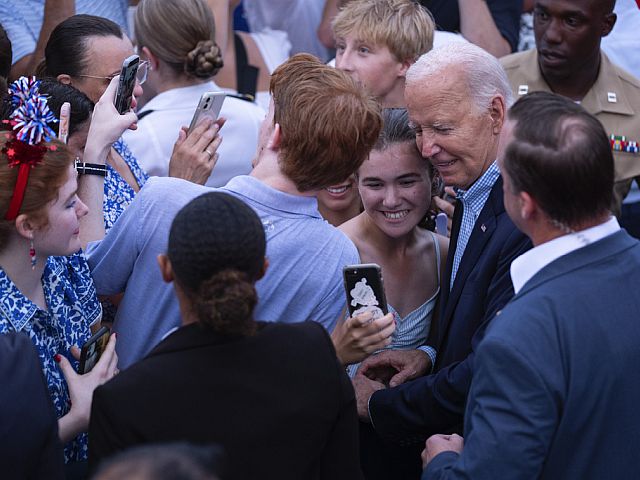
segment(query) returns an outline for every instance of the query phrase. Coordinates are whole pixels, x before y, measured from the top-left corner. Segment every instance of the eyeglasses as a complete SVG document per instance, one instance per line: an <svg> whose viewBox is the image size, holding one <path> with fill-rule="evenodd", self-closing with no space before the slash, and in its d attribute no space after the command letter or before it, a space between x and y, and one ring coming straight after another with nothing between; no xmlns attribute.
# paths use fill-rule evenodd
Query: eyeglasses
<svg viewBox="0 0 640 480"><path fill-rule="evenodd" d="M149 60L145 60L140 62L137 70L136 77L137 80L140 85L144 84L147 78L149 67ZM105 81L109 82L116 76L120 73L107 76L83 75L77 75L77 77L93 78L107 80Z"/></svg>

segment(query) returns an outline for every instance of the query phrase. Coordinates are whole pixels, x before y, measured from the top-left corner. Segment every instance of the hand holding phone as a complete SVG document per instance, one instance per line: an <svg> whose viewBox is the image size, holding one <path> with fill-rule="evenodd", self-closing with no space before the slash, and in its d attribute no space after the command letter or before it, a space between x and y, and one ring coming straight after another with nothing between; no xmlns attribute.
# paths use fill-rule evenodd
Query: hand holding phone
<svg viewBox="0 0 640 480"><path fill-rule="evenodd" d="M133 91L135 87L137 70L140 62L139 56L133 55L124 60L122 66L118 86L114 103L117 110L121 115L129 111L130 110L133 96Z"/></svg>
<svg viewBox="0 0 640 480"><path fill-rule="evenodd" d="M189 134L204 117L211 118L212 122L216 121L218 117L224 101L226 93L217 91L219 92L207 92L203 93L200 99L191 121L188 132Z"/></svg>
<svg viewBox="0 0 640 480"><path fill-rule="evenodd" d="M78 373L83 374L88 373L93 368L100 358L109 340L110 332L108 328L103 326L82 346Z"/></svg>
<svg viewBox="0 0 640 480"><path fill-rule="evenodd" d="M361 264L345 266L343 270L344 282L347 299L347 305L351 318L365 312L371 312L373 315L371 322L387 314L388 310L383 285L382 274L380 266L372 263L373 264Z"/></svg>

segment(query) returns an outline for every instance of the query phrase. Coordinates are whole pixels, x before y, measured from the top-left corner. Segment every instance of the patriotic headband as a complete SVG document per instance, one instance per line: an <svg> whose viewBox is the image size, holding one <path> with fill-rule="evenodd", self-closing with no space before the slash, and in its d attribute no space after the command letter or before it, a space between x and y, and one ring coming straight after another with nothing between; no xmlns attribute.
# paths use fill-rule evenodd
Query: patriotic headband
<svg viewBox="0 0 640 480"><path fill-rule="evenodd" d="M5 215L5 220L14 220L17 216L22 205L30 171L36 165L41 162L47 150L54 151L58 148L54 145L47 146L43 143L55 138L55 132L48 126L48 122L57 122L58 120L48 107L46 98L40 95L38 90L40 82L33 78L22 77L10 85L9 92L14 110L9 119L2 122L10 127L10 131L4 133L7 141L2 149L8 160L8 164L11 168L19 167L18 174L8 210Z"/></svg>

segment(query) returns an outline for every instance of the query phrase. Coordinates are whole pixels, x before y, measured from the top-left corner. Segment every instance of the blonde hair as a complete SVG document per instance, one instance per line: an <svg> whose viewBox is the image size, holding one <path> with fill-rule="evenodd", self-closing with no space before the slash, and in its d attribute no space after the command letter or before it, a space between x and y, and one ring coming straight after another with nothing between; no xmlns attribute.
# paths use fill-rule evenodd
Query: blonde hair
<svg viewBox="0 0 640 480"><path fill-rule="evenodd" d="M346 4L340 11L333 21L332 26L335 37L343 37L352 33L362 40L379 44L386 45L398 61L408 61L413 62L424 53L432 49L435 24L431 13L420 4L412 0L355 0Z"/></svg>
<svg viewBox="0 0 640 480"><path fill-rule="evenodd" d="M139 47L145 46L175 71L186 75L205 79L214 76L222 66L222 53L215 41L215 21L210 8L204 0L142 0L137 7L134 22L136 39Z"/></svg>

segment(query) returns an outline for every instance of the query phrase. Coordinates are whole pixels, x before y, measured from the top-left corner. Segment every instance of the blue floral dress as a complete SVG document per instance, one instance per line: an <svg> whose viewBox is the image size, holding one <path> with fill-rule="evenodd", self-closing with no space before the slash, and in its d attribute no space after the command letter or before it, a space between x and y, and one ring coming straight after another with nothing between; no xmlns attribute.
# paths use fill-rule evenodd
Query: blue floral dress
<svg viewBox="0 0 640 480"><path fill-rule="evenodd" d="M57 354L65 355L77 371L78 363L70 353L70 347L83 345L91 336L90 326L101 319L102 311L90 274L89 268L83 253L79 253L66 257L48 257L42 278L42 282L48 311L43 310L22 294L4 271L0 267L0 334L11 332L22 332L28 335L37 349L53 404L59 419L70 410L70 400L67 385L61 370L53 358ZM65 462L87 459L87 434L81 434L65 446Z"/></svg>
<svg viewBox="0 0 640 480"><path fill-rule="evenodd" d="M136 192L114 168L107 164L107 173L104 184L104 199L103 206L105 229L107 233L125 209L132 201ZM114 149L119 153L132 172L134 177L140 188L145 184L148 179L146 172L142 169L122 138L119 138L117 142L113 144Z"/></svg>

